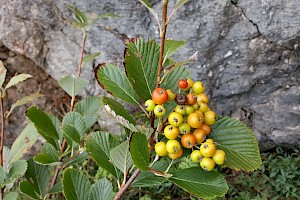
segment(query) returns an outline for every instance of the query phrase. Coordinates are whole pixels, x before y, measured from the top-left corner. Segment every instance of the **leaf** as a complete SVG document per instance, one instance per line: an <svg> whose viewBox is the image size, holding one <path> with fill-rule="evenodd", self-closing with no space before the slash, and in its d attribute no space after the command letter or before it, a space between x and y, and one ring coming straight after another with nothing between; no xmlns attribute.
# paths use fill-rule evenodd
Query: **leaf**
<svg viewBox="0 0 300 200"><path fill-rule="evenodd" d="M96 22L100 19L105 18L120 18L120 16L112 13L105 13L107 14L103 14L96 16L98 17L93 18L91 24L95 23Z"/></svg>
<svg viewBox="0 0 300 200"><path fill-rule="evenodd" d="M48 192L50 194L57 194L62 192L62 182L60 181L57 183L51 188L50 189Z"/></svg>
<svg viewBox="0 0 300 200"><path fill-rule="evenodd" d="M148 141L146 135L137 132L133 134L130 144L130 152L134 165L138 168L145 171L149 168L148 167L150 160L150 154L148 146Z"/></svg>
<svg viewBox="0 0 300 200"><path fill-rule="evenodd" d="M30 197L34 199L42 199L38 197L40 196L37 194L29 181L22 181L19 186L20 192L28 196L29 197Z"/></svg>
<svg viewBox="0 0 300 200"><path fill-rule="evenodd" d="M26 96L18 100L14 103L12 104L9 112L6 116L7 119L8 117L15 108L22 105L29 103L30 103L37 98L41 97L45 96L44 95L37 93L33 94L32 94L28 96Z"/></svg>
<svg viewBox="0 0 300 200"><path fill-rule="evenodd" d="M7 179L13 179L18 178L24 175L27 169L27 162L24 160L19 160L13 163L12 164L9 170L9 172L7 176Z"/></svg>
<svg viewBox="0 0 300 200"><path fill-rule="evenodd" d="M67 124L62 126L63 133L73 141L78 144L80 143L81 137L80 133L77 130L74 126Z"/></svg>
<svg viewBox="0 0 300 200"><path fill-rule="evenodd" d="M17 200L18 194L17 192L10 192L10 193L6 195L3 199L4 200Z"/></svg>
<svg viewBox="0 0 300 200"><path fill-rule="evenodd" d="M127 44L127 48L125 54L125 67L127 75L131 83L139 96L145 101L151 99L151 95L156 86L159 55L160 48L158 44L154 40L150 40L146 42L142 39L138 39L137 41L131 42Z"/></svg>
<svg viewBox="0 0 300 200"><path fill-rule="evenodd" d="M59 138L56 128L53 124L52 121L48 115L44 112L38 108L34 106L32 106L27 110L26 115L36 128L39 134L43 136L47 141L55 147L57 147L56 139L57 141Z"/></svg>
<svg viewBox="0 0 300 200"><path fill-rule="evenodd" d="M88 136L86 140L85 145L86 150L97 164L105 169L110 173L116 177L117 177L117 173L116 170L110 161L110 152L111 148L112 138L109 133L103 132L93 132Z"/></svg>
<svg viewBox="0 0 300 200"><path fill-rule="evenodd" d="M1 186L4 182L5 174L4 170L2 166L0 166L0 184Z"/></svg>
<svg viewBox="0 0 300 200"><path fill-rule="evenodd" d="M154 10L150 4L147 0L139 0L139 2L141 2L151 13L154 17L159 27L159 31L161 28L161 26L159 20L158 15L155 10Z"/></svg>
<svg viewBox="0 0 300 200"><path fill-rule="evenodd" d="M228 117L219 117L215 124L212 127L212 133L208 136L211 138L218 144L217 148L223 150L226 156L226 160L224 166L234 169L239 170L252 171L257 169L261 166L262 162L260 156L258 145L255 135L247 126L238 120L232 119Z"/></svg>
<svg viewBox="0 0 300 200"><path fill-rule="evenodd" d="M78 28L84 28L88 26L89 25L89 21L88 17L86 13L81 11L76 8L71 6L72 5L65 4L67 8L71 10L73 13L75 21L76 20Z"/></svg>
<svg viewBox="0 0 300 200"><path fill-rule="evenodd" d="M87 130L91 128L98 120L99 116L99 112L101 105L101 101L99 97L98 97L90 96L92 97L87 97L75 104L74 112L75 111L79 113L83 116L84 121L86 125Z"/></svg>
<svg viewBox="0 0 300 200"><path fill-rule="evenodd" d="M98 180L93 184L89 193L89 200L112 200L113 198L113 187L110 181L109 181L105 178L101 178L103 179Z"/></svg>
<svg viewBox="0 0 300 200"><path fill-rule="evenodd" d="M93 60L100 55L100 52L97 52L97 53L85 55L82 60L82 64L84 64Z"/></svg>
<svg viewBox="0 0 300 200"><path fill-rule="evenodd" d="M67 125L69 125L75 128L80 135L80 139L82 138L87 130L84 120L81 114L73 111L74 112L68 112L64 117L62 121L62 130L64 131L63 127L64 128Z"/></svg>
<svg viewBox="0 0 300 200"><path fill-rule="evenodd" d="M126 102L131 103L137 105L139 105L138 99L138 95L137 94L130 83L124 72L120 70L120 68L110 64L101 64L103 65L98 65L96 69L95 70L96 75L95 75L98 82L101 86L104 90L105 89L114 96L123 100Z"/></svg>
<svg viewBox="0 0 300 200"><path fill-rule="evenodd" d="M134 181L131 186L134 187L148 187L159 186L163 184L166 180L164 177L158 176L153 173L149 171L141 171L140 173ZM166 160L160 160L156 162L151 167L151 168L158 171L164 172L168 168L169 164Z"/></svg>
<svg viewBox="0 0 300 200"><path fill-rule="evenodd" d="M113 99L112 99L108 97L103 96L102 99L102 104L104 105L108 105L112 111L113 110L116 114L116 115L124 117L130 123L134 125L136 125L136 122L131 115L124 107L123 105Z"/></svg>
<svg viewBox="0 0 300 200"><path fill-rule="evenodd" d="M78 171L74 169L70 169L70 168L66 170L65 169L64 175L62 180L63 186L63 191L64 195L67 200L88 200L88 195L91 185L88 179L84 175L83 173Z"/></svg>
<svg viewBox="0 0 300 200"><path fill-rule="evenodd" d="M177 9L186 3L190 1L191 0L177 0L175 5L175 9Z"/></svg>
<svg viewBox="0 0 300 200"><path fill-rule="evenodd" d="M84 115L89 114L95 113L99 112L99 111L101 104L101 99L98 97L94 96L90 96L83 99L75 104L74 111L78 112L79 113L84 116Z"/></svg>
<svg viewBox="0 0 300 200"><path fill-rule="evenodd" d="M181 41L171 40L167 40L165 41L164 54L164 58L163 62L164 64L166 60L178 50L176 49L178 49L186 44L186 41Z"/></svg>
<svg viewBox="0 0 300 200"><path fill-rule="evenodd" d="M22 158L25 153L29 150L36 141L39 135L33 125L30 123L25 127L21 133L14 142L8 155L8 157L6 161L6 163L8 167L12 165L11 164Z"/></svg>
<svg viewBox="0 0 300 200"><path fill-rule="evenodd" d="M225 195L228 189L227 183L225 179L222 175L215 171L207 172L203 170L199 167L192 167L194 168L189 168L181 170L176 171L173 175L169 180L173 182L177 185L188 191L188 192L196 195L202 198L209 198L220 197Z"/></svg>
<svg viewBox="0 0 300 200"><path fill-rule="evenodd" d="M41 153L39 153L36 157L35 155L34 161L40 164L46 165L53 164L59 164L58 157L58 153L56 149L50 144L46 143L41 149Z"/></svg>
<svg viewBox="0 0 300 200"><path fill-rule="evenodd" d="M163 184L166 180L165 178L154 175L152 172L144 171L142 171L136 179L131 186L134 187L148 187L159 186Z"/></svg>
<svg viewBox="0 0 300 200"><path fill-rule="evenodd" d="M44 196L51 176L49 169L49 167L45 165L41 165L34 162L33 159L29 159L27 162L28 164L28 168L25 174L25 176L28 182L37 194Z"/></svg>
<svg viewBox="0 0 300 200"><path fill-rule="evenodd" d="M19 83L20 82L25 81L27 79L32 77L31 75L27 74L21 74L17 75L11 78L5 87L5 91L6 90L11 87Z"/></svg>
<svg viewBox="0 0 300 200"><path fill-rule="evenodd" d="M77 95L84 90L84 89L89 83L89 81L83 78L79 77L65 76L65 77L59 80L58 83L61 88L70 96L72 97Z"/></svg>
<svg viewBox="0 0 300 200"><path fill-rule="evenodd" d="M6 76L7 69L5 68L3 63L0 59L0 88L1 88L5 80Z"/></svg>
<svg viewBox="0 0 300 200"><path fill-rule="evenodd" d="M75 156L72 160L68 162L65 166L66 167L79 163L83 162L84 160L88 159L88 155L89 156L87 152L85 151L84 151L79 154L80 155Z"/></svg>
<svg viewBox="0 0 300 200"><path fill-rule="evenodd" d="M111 159L116 167L124 174L132 167L133 163L129 150L129 141L127 140L125 141L114 148L110 151L110 155Z"/></svg>
<svg viewBox="0 0 300 200"><path fill-rule="evenodd" d="M61 122L56 116L49 114L48 116L52 122L59 136L59 140L62 141L63 134L61 128Z"/></svg>
<svg viewBox="0 0 300 200"><path fill-rule="evenodd" d="M105 105L104 108L105 111L119 123L123 126L129 129L134 132L141 132L146 134L147 135L146 133L151 132L152 128L148 127L143 127L138 125L134 125L132 124L126 119L122 116L116 115L115 111L111 109L108 105Z"/></svg>

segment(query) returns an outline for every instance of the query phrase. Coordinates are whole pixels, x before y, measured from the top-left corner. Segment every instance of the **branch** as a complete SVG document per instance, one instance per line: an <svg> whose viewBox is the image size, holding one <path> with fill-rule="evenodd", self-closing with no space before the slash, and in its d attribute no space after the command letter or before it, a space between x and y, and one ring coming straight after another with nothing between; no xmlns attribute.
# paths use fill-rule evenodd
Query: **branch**
<svg viewBox="0 0 300 200"><path fill-rule="evenodd" d="M138 175L139 175L140 171L139 169L136 169L132 175L128 180L124 186L123 184L123 187L119 190L114 199L115 200L119 200L124 193L135 179Z"/></svg>
<svg viewBox="0 0 300 200"><path fill-rule="evenodd" d="M163 24L162 29L160 31L160 36L161 40L160 45L160 51L158 67L157 78L157 87L160 87L161 75L162 69L163 71L163 66L164 50L166 34L167 26L167 14L168 0L163 0L162 14L162 18Z"/></svg>

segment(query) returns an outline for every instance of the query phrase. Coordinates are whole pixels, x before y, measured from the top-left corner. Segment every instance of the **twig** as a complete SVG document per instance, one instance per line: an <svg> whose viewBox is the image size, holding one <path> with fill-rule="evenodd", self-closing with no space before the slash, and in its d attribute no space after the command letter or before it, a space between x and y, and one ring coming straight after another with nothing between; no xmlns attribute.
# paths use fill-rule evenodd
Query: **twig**
<svg viewBox="0 0 300 200"><path fill-rule="evenodd" d="M0 150L0 163L2 167L3 165L3 154L4 142L5 138L4 137L5 121L4 108L3 103L3 99L4 98L0 97L0 106L1 112L0 110L1 114L1 135Z"/></svg>
<svg viewBox="0 0 300 200"><path fill-rule="evenodd" d="M162 20L163 25L161 30L160 31L160 39L161 37L160 44L160 51L158 67L157 76L157 87L160 87L161 75L162 69L163 71L163 66L164 50L166 34L167 26L167 14L168 0L163 0L162 15Z"/></svg>
<svg viewBox="0 0 300 200"><path fill-rule="evenodd" d="M135 170L131 177L128 180L118 192L114 198L114 200L119 200L124 193L135 179L138 175L139 175L140 171L138 168L137 170Z"/></svg>
<svg viewBox="0 0 300 200"><path fill-rule="evenodd" d="M4 142L5 138L4 137L5 121L4 108L3 103L3 99L4 98L0 97L0 101L1 117L1 135L0 152L0 163L2 167L3 165L3 154ZM4 196L4 191L5 187L3 187L2 189L1 187L0 199L2 200Z"/></svg>

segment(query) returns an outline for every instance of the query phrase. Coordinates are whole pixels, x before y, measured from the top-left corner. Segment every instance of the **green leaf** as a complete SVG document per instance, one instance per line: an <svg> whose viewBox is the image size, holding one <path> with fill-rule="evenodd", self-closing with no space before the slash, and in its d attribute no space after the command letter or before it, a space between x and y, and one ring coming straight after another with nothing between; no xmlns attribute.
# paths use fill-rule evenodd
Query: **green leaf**
<svg viewBox="0 0 300 200"><path fill-rule="evenodd" d="M113 198L113 187L110 181L109 181L105 178L101 178L103 179L97 180L92 186L89 195L89 200L112 200Z"/></svg>
<svg viewBox="0 0 300 200"><path fill-rule="evenodd" d="M132 167L133 163L129 150L129 141L127 140L125 141L114 148L110 151L110 155L111 159L116 167L124 174Z"/></svg>
<svg viewBox="0 0 300 200"><path fill-rule="evenodd" d="M5 80L6 76L7 69L5 68L3 63L0 59L0 88L1 88Z"/></svg>
<svg viewBox="0 0 300 200"><path fill-rule="evenodd" d="M137 132L133 134L130 144L130 151L133 162L136 167L144 171L148 169L148 167L150 160L150 154L148 146L148 141L146 135Z"/></svg>
<svg viewBox="0 0 300 200"><path fill-rule="evenodd" d="M2 166L0 166L0 185L2 185L4 183L5 173Z"/></svg>
<svg viewBox="0 0 300 200"><path fill-rule="evenodd" d="M52 123L54 126L59 136L59 140L62 141L63 134L61 128L61 121L58 119L59 118L53 115L49 114L48 117L51 119Z"/></svg>
<svg viewBox="0 0 300 200"><path fill-rule="evenodd" d="M11 192L5 196L3 200L17 200L18 194L17 192Z"/></svg>
<svg viewBox="0 0 300 200"><path fill-rule="evenodd" d="M71 10L73 12L74 18L79 29L80 28L84 28L88 26L89 25L89 21L88 17L86 13L81 11L76 8L71 6L72 5L65 4L67 8Z"/></svg>
<svg viewBox="0 0 300 200"><path fill-rule="evenodd" d="M58 83L61 88L70 96L72 97L77 95L84 90L84 89L89 83L89 81L83 78L79 77L65 76L65 77L59 80Z"/></svg>
<svg viewBox="0 0 300 200"><path fill-rule="evenodd" d="M32 94L28 96L26 96L18 100L14 103L12 104L9 112L6 116L7 119L8 117L15 108L22 105L29 103L30 103L37 98L41 97L45 96L44 95L37 93L33 94Z"/></svg>
<svg viewBox="0 0 300 200"><path fill-rule="evenodd" d="M27 74L21 74L17 75L11 78L5 87L5 91L6 90L11 87L19 83L20 82L25 81L27 79L32 77L31 75Z"/></svg>
<svg viewBox="0 0 300 200"><path fill-rule="evenodd" d="M30 159L27 161L28 165L27 172L26 170L25 176L28 182L37 194L43 196L45 195L46 189L49 183L50 177L51 179L51 174L49 170L48 166L35 163L32 159Z"/></svg>
<svg viewBox="0 0 300 200"><path fill-rule="evenodd" d="M65 170L62 182L63 184L63 191L64 195L67 200L88 200L88 195L91 185L88 179L84 175L83 173L78 171L74 169L70 169Z"/></svg>
<svg viewBox="0 0 300 200"><path fill-rule="evenodd" d="M57 183L51 188L50 189L48 192L50 194L57 194L62 192L62 182L60 181Z"/></svg>
<svg viewBox="0 0 300 200"><path fill-rule="evenodd" d="M162 185L165 181L166 179L162 177L154 175L152 172L144 171L142 171L135 180L131 186L134 187L150 187Z"/></svg>
<svg viewBox="0 0 300 200"><path fill-rule="evenodd" d="M175 5L175 9L177 9L186 3L190 1L191 0L177 0Z"/></svg>
<svg viewBox="0 0 300 200"><path fill-rule="evenodd" d="M146 0L139 0L139 2L141 2L150 12L154 17L159 27L160 30L161 26L159 22L159 18L157 13L156 12L152 7L148 1Z"/></svg>
<svg viewBox="0 0 300 200"><path fill-rule="evenodd" d="M53 159L53 157L52 157L48 154L42 153L40 153L34 157L34 161L37 163L44 165L48 165L50 164L57 163L57 160Z"/></svg>
<svg viewBox="0 0 300 200"><path fill-rule="evenodd" d="M10 167L12 163L17 161L18 160L23 157L23 156L32 146L36 141L39 135L33 125L30 123L25 127L21 133L14 142L8 155L8 157L6 161L6 166Z"/></svg>
<svg viewBox="0 0 300 200"><path fill-rule="evenodd" d="M169 180L173 182L177 185L188 191L188 192L196 195L202 198L209 198L220 197L225 195L228 189L227 183L225 179L222 175L215 171L207 172L203 170L199 167L192 167L194 168L189 168L181 170L176 171L173 175Z"/></svg>
<svg viewBox="0 0 300 200"><path fill-rule="evenodd" d="M145 101L151 99L151 95L156 86L159 55L160 48L158 44L154 40L150 40L146 42L141 39L135 41L127 44L127 49L125 53L125 67L128 78L140 97Z"/></svg>
<svg viewBox="0 0 300 200"><path fill-rule="evenodd" d="M66 167L79 163L83 162L84 160L88 159L88 155L89 156L87 152L85 151L84 151L79 154L80 155L75 156L72 160L68 162L65 166Z"/></svg>
<svg viewBox="0 0 300 200"><path fill-rule="evenodd" d="M105 13L107 14L103 14L96 16L98 17L93 18L91 24L96 23L99 19L106 18L120 18L120 16L112 13Z"/></svg>
<svg viewBox="0 0 300 200"><path fill-rule="evenodd" d="M22 181L19 186L20 192L24 194L29 197L30 197L34 199L42 199L39 197L39 193L38 195L35 190L32 186L32 184L28 181Z"/></svg>
<svg viewBox="0 0 300 200"><path fill-rule="evenodd" d="M103 132L93 132L88 136L86 140L85 145L86 150L97 164L105 169L109 172L116 177L117 177L117 173L115 168L114 167L110 162L110 152L111 148L112 138L109 133Z"/></svg>
<svg viewBox="0 0 300 200"><path fill-rule="evenodd" d="M36 128L39 134L43 136L49 143L56 147L57 147L56 139L57 141L59 138L59 136L54 125L53 125L52 121L48 115L44 112L38 108L34 106L32 106L27 110L26 115Z"/></svg>
<svg viewBox="0 0 300 200"><path fill-rule="evenodd" d="M70 125L74 127L80 135L80 138L82 138L87 130L84 120L81 114L76 112L68 112L64 117L62 121L62 126L65 127L66 125ZM63 130L64 132L64 129Z"/></svg>
<svg viewBox="0 0 300 200"><path fill-rule="evenodd" d="M58 153L56 149L50 144L46 143L41 149L41 153L39 153L36 157L35 155L34 161L40 164L48 165L51 164L58 164Z"/></svg>
<svg viewBox="0 0 300 200"><path fill-rule="evenodd" d="M208 136L211 138L218 144L217 148L223 150L226 156L226 160L224 166L234 169L239 170L252 171L258 169L262 163L260 155L257 141L254 133L244 124L238 120L232 119L228 117L219 117L216 123L212 127L212 133Z"/></svg>
<svg viewBox="0 0 300 200"><path fill-rule="evenodd" d="M124 107L123 105L113 99L104 96L103 98L102 96L102 104L104 105L108 105L112 111L113 110L116 114L116 115L121 116L127 120L128 120L128 122L134 125L136 125L136 122L131 115Z"/></svg>
<svg viewBox="0 0 300 200"><path fill-rule="evenodd" d="M100 55L100 52L97 52L97 53L85 55L82 60L82 64L84 64L93 60Z"/></svg>
<svg viewBox="0 0 300 200"><path fill-rule="evenodd" d="M98 97L90 96L92 97L87 97L75 104L74 112L75 111L79 113L83 116L84 121L86 125L87 130L91 128L98 120L99 116L99 112L101 105L101 101L99 97Z"/></svg>
<svg viewBox="0 0 300 200"><path fill-rule="evenodd" d="M178 49L186 44L186 41L181 41L171 40L167 40L165 41L164 54L164 58L163 62L164 64L166 60L178 50L176 49Z"/></svg>
<svg viewBox="0 0 300 200"><path fill-rule="evenodd" d="M114 110L111 109L109 105L105 105L104 108L104 109L107 113L109 115L112 117L119 123L123 126L134 132L141 132L147 134L145 135L149 135L147 133L151 132L153 129L150 127L143 127L138 125L134 125L132 124L126 119L122 116L117 115Z"/></svg>
<svg viewBox="0 0 300 200"><path fill-rule="evenodd" d="M141 171L140 173L134 181L131 186L134 187L148 187L159 186L163 184L166 180L164 177L158 176L153 173L149 171ZM151 168L158 171L164 172L168 168L169 164L166 160L160 160L156 162L151 167Z"/></svg>
<svg viewBox="0 0 300 200"><path fill-rule="evenodd" d="M13 163L12 164L9 170L9 172L7 176L7 179L13 179L18 178L24 175L27 169L27 162L24 160L19 160Z"/></svg>
<svg viewBox="0 0 300 200"><path fill-rule="evenodd" d="M120 70L120 68L110 64L101 64L103 65L98 65L98 66L95 71L96 73L96 78L98 82L103 89L105 89L114 96L123 100L126 102L134 104L139 105L138 99L139 99L137 94L130 83L124 72Z"/></svg>
<svg viewBox="0 0 300 200"><path fill-rule="evenodd" d="M62 126L63 133L73 141L78 144L80 143L81 137L80 133L77 130L74 126L67 124Z"/></svg>

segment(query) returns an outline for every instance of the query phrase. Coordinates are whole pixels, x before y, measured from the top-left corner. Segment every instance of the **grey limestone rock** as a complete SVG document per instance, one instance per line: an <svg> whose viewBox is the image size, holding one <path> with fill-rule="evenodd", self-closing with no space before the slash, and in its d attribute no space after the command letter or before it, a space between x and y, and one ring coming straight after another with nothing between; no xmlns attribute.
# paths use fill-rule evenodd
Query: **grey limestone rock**
<svg viewBox="0 0 300 200"><path fill-rule="evenodd" d="M212 0L208 1L200 0L192 0L181 9L174 17L168 28L167 38L189 41L174 57L179 60L186 59L198 50L198 61L187 66L193 79L202 80L207 86L207 93L211 99L211 105L219 115L228 115L243 121L252 128L260 141L261 149L269 149L276 145L295 146L300 144L300 18L299 14L300 8L299 0L282 1L278 0ZM23 55L29 58L36 64L45 69L53 78L58 79L67 74L73 74L79 61L75 59L79 54L82 37L80 32L68 25L72 15L66 8L63 0L1 0L0 5L0 41L12 51ZM86 11L91 15L112 12L118 14L123 17L117 20L113 19L103 20L89 31L85 53L101 52L101 56L91 63L84 65L83 76L91 81L84 94L94 95L105 94L94 80L93 67L96 63L105 62L112 62L121 66L123 61L124 41L129 38L134 37L153 38L157 40L159 35L155 21L149 12L136 0L100 0L82 1L74 0L67 2L80 9ZM159 0L152 0L151 3L158 12L161 5ZM174 6L174 1L170 1L170 9Z"/></svg>

